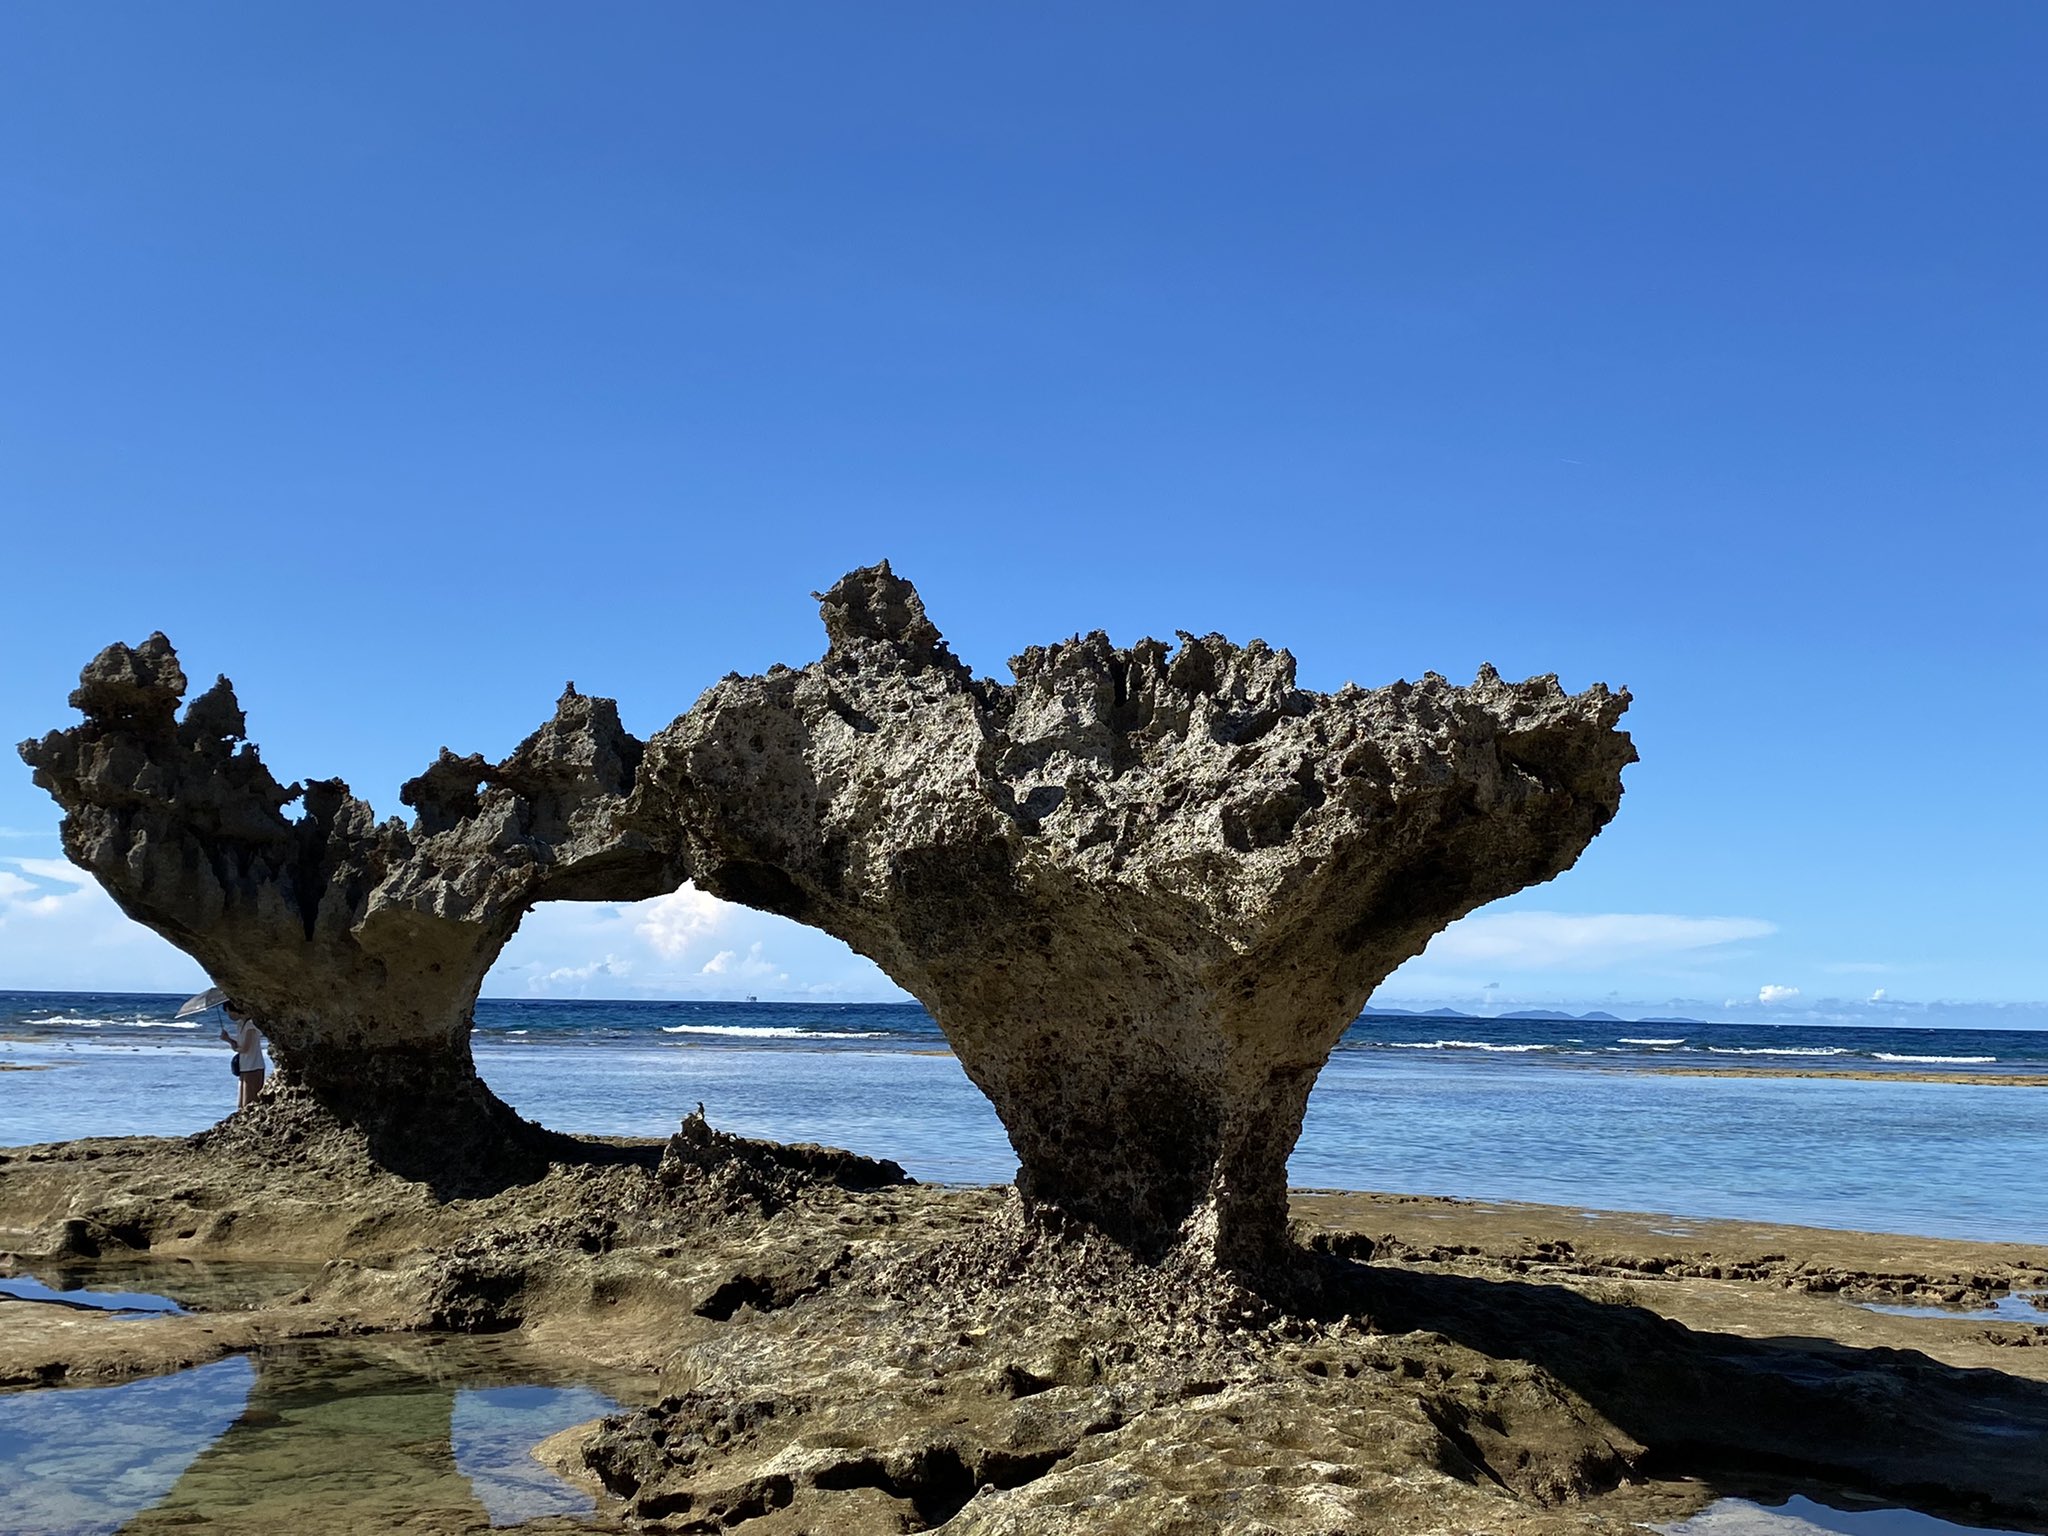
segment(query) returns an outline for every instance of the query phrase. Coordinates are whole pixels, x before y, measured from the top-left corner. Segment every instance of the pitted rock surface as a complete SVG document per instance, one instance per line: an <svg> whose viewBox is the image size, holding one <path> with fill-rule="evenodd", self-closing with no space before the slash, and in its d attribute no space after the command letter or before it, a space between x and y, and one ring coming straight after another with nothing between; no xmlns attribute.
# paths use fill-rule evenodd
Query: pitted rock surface
<svg viewBox="0 0 2048 1536"><path fill-rule="evenodd" d="M177 713L188 684L169 640L157 633L139 646L112 645L87 666L71 699L85 722L21 745L20 753L64 810L63 847L72 861L95 875L124 911L191 955L259 1023L275 1052L283 1092L299 1086L345 1118L381 1121L396 1113L460 1137L461 1127L495 1119L520 1124L475 1078L468 1043L473 1005L486 972L529 908L549 899L632 899L671 891L683 878L668 854L613 825L642 757L643 744L623 730L614 703L566 690L553 717L501 763L447 753L400 791L416 821L381 821L337 779L281 786L246 739L246 718L226 677Z"/></svg>
<svg viewBox="0 0 2048 1536"><path fill-rule="evenodd" d="M1571 696L1551 676L1511 685L1486 668L1469 688L1439 678L1324 694L1298 688L1288 652L1206 636L1116 648L1100 633L1024 652L1008 685L977 679L950 652L913 588L883 564L851 573L821 599L829 650L810 666L726 679L651 743L629 818L691 869L701 889L828 930L874 960L929 1009L1001 1116L1020 1160L1019 1189L1148 1252L1183 1244L1236 1264L1277 1249L1285 1219L1285 1170L1312 1083L1339 1036L1383 978L1459 915L1566 869L1619 807L1621 770L1636 754L1616 724L1629 701L1601 685Z"/></svg>

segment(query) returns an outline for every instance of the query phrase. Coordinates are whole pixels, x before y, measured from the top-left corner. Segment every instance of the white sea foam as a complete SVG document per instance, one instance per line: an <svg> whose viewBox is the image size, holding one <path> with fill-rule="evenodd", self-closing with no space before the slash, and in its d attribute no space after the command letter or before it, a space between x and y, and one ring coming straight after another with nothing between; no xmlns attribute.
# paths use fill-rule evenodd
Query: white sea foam
<svg viewBox="0 0 2048 1536"><path fill-rule="evenodd" d="M137 1017L130 1019L101 1018L56 1014L32 1018L28 1022L38 1025L58 1025L95 1028L111 1026L122 1028L160 1028L193 1029L200 1027L199 1019L181 1020Z"/></svg>
<svg viewBox="0 0 2048 1536"><path fill-rule="evenodd" d="M1430 1042L1388 1042L1398 1048L1432 1050L1473 1050L1490 1052L1515 1053L1542 1051L1552 1048L1543 1044L1508 1044L1449 1039Z"/></svg>
<svg viewBox="0 0 2048 1536"><path fill-rule="evenodd" d="M1896 1063L1941 1064L1987 1064L1996 1062L1998 1058L1994 1056L1952 1056L1895 1054L1875 1051L1874 1056L1881 1061Z"/></svg>
<svg viewBox="0 0 2048 1536"><path fill-rule="evenodd" d="M1725 1048L1708 1046L1709 1053L1745 1056L1829 1057L1851 1054L1848 1048Z"/></svg>
<svg viewBox="0 0 2048 1536"><path fill-rule="evenodd" d="M808 1030L790 1026L673 1025L660 1027L663 1033L695 1034L755 1038L836 1039L857 1039L882 1038L888 1031L834 1031Z"/></svg>
<svg viewBox="0 0 2048 1536"><path fill-rule="evenodd" d="M1651 1046L1675 1046L1683 1044L1685 1037L1665 1038L1630 1037L1619 1037L1620 1043L1626 1045Z"/></svg>

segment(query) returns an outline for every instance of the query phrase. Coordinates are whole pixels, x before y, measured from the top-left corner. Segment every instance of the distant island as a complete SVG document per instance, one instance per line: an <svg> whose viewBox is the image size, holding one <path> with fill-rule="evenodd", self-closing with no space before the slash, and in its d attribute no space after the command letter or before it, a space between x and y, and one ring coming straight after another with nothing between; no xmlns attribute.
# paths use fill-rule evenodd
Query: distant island
<svg viewBox="0 0 2048 1536"><path fill-rule="evenodd" d="M1446 1007L1424 1010L1374 1007L1367 1005L1358 1016L1362 1019L1452 1019L1486 1021L1503 1020L1631 1024L1642 1025L1709 1027L1706 1021L1684 1017L1662 1016L1630 1020L1602 1011L1575 1014L1559 1010L1537 1009L1518 1010L1492 1015L1475 1014Z"/></svg>

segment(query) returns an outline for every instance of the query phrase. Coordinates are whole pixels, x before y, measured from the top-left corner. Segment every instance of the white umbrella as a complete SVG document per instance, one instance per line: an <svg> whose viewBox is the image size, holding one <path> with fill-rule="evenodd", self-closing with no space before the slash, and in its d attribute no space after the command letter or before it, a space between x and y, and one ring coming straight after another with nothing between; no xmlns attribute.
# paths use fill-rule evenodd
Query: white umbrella
<svg viewBox="0 0 2048 1536"><path fill-rule="evenodd" d="M174 1017L181 1019L203 1012L220 1005L228 999L224 990L218 987L213 987L188 999L180 1007Z"/></svg>

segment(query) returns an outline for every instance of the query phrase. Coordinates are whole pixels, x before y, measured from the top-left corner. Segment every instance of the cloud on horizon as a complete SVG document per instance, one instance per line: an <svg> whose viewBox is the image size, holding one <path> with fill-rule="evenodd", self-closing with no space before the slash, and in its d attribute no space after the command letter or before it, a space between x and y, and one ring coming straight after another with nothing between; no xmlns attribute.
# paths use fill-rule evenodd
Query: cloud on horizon
<svg viewBox="0 0 2048 1536"><path fill-rule="evenodd" d="M1438 936L1424 956L1402 968L1373 1000L1384 1006L1482 1006L1485 1012L1539 1005L1647 1016L1748 1017L1767 1022L1947 1025L1953 1027L2048 1028L2048 1001L1911 1000L1883 988L1845 998L1806 995L1788 983L1738 984L1732 995L1702 972L1709 965L1754 965L1743 946L1779 931L1762 918L1512 911L1475 913ZM747 996L838 1002L908 1000L878 968L828 935L685 888L632 904L550 903L530 914L485 983L486 996L720 999ZM39 990L194 992L207 984L197 964L119 910L92 877L61 859L0 857L0 987ZM1675 988L1659 983L1660 967L1680 978Z"/></svg>
<svg viewBox="0 0 2048 1536"><path fill-rule="evenodd" d="M1740 942L1768 937L1779 931L1773 922L1749 917L1695 917L1672 914L1579 914L1543 911L1514 911L1468 915L1435 937L1419 958L1403 968L1481 970L1597 971L1693 958Z"/></svg>
<svg viewBox="0 0 2048 1536"><path fill-rule="evenodd" d="M206 984L199 965L167 942L125 915L91 876L63 859L0 857L0 984L32 990L195 991Z"/></svg>
<svg viewBox="0 0 2048 1536"><path fill-rule="evenodd" d="M875 966L826 934L713 897L688 884L668 895L630 904L549 903L531 912L485 982L485 995L718 999L760 995L792 1000L849 1001L901 1001L906 995Z"/></svg>

